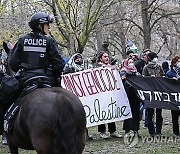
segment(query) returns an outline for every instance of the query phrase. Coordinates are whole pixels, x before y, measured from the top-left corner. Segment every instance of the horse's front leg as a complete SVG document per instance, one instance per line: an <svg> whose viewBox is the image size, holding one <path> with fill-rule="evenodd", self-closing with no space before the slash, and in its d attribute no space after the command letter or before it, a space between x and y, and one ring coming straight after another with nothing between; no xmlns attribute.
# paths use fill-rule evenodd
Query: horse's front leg
<svg viewBox="0 0 180 154"><path fill-rule="evenodd" d="M11 154L18 154L18 147L17 147L12 143L9 141L8 140L8 144L10 151Z"/></svg>

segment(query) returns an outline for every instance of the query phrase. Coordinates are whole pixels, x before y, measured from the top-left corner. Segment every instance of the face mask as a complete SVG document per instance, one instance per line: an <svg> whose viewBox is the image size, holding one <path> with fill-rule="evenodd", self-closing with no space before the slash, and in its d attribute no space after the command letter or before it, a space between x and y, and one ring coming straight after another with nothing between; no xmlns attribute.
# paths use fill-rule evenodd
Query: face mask
<svg viewBox="0 0 180 154"><path fill-rule="evenodd" d="M180 63L179 61L176 65L179 69L180 67Z"/></svg>
<svg viewBox="0 0 180 154"><path fill-rule="evenodd" d="M155 58L151 61L157 63L158 59L159 58Z"/></svg>
<svg viewBox="0 0 180 154"><path fill-rule="evenodd" d="M134 67L134 65L135 64L131 63L127 65L130 67Z"/></svg>
<svg viewBox="0 0 180 154"><path fill-rule="evenodd" d="M75 64L80 65L84 62L81 60L76 62L75 63Z"/></svg>

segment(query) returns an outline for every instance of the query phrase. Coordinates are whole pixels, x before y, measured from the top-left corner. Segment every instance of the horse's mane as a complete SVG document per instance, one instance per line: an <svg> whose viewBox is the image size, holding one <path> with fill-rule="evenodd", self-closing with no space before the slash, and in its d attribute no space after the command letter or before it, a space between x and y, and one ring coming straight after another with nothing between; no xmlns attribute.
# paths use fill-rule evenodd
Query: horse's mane
<svg viewBox="0 0 180 154"><path fill-rule="evenodd" d="M63 105L64 107L57 107L57 109L60 109L56 112L54 112L56 118L57 117L59 119L55 125L55 127L53 128L57 135L59 135L54 141L54 145L55 145L54 149L54 153L72 154L76 154L78 149L77 150L78 135L74 136L74 134L77 134L77 129L73 126L77 126L76 125L74 121L74 116L76 116L76 114L75 114L72 106L69 101L66 97L62 97L62 102L61 106ZM58 102L57 105L60 105ZM60 138L64 138L63 140ZM61 124L62 122L63 124L63 125ZM65 137L64 137L63 136L67 136ZM67 144L68 142L68 146ZM72 148L69 148L70 147Z"/></svg>

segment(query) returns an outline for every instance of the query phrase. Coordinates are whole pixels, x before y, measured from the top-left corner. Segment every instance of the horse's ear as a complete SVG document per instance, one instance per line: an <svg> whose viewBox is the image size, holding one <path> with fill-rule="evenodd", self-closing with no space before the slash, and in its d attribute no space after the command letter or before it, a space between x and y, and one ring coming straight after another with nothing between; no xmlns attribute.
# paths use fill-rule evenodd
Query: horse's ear
<svg viewBox="0 0 180 154"><path fill-rule="evenodd" d="M6 53L9 54L10 50L8 47L7 43L3 41L3 47Z"/></svg>

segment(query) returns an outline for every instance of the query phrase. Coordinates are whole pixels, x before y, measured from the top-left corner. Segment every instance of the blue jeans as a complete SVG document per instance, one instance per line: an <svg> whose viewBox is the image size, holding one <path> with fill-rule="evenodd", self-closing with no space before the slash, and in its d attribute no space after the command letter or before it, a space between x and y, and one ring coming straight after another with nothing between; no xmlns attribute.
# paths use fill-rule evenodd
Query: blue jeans
<svg viewBox="0 0 180 154"><path fill-rule="evenodd" d="M144 109L145 111L145 119L144 126L147 127L148 125L148 117L147 119L148 113L146 109L145 109L143 103L141 101L140 106L140 120L141 120L143 115Z"/></svg>

